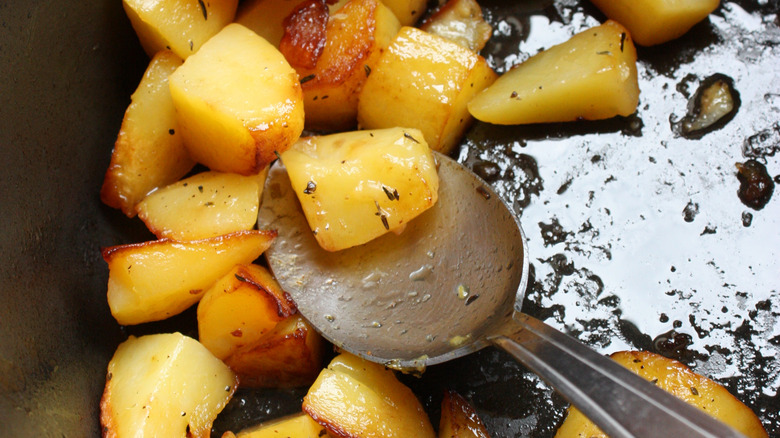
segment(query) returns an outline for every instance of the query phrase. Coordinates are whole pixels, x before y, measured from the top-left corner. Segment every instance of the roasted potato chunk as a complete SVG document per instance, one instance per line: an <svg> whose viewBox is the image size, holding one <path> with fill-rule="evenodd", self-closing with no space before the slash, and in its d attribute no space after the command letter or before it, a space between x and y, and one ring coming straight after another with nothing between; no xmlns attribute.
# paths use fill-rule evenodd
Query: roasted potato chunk
<svg viewBox="0 0 780 438"><path fill-rule="evenodd" d="M242 431L237 434L228 436L223 436L223 438L328 438L331 436L325 428L304 413L299 413L275 420L266 422L255 427Z"/></svg>
<svg viewBox="0 0 780 438"><path fill-rule="evenodd" d="M209 437L213 421L231 398L237 387L237 377L232 371L195 340L177 333L149 335L137 338L131 337L120 345L109 363L105 388L100 405L103 436L114 438L143 436L148 437Z"/></svg>
<svg viewBox="0 0 780 438"><path fill-rule="evenodd" d="M359 131L303 138L280 157L288 172L292 187L300 202L310 227L321 247L329 251L336 251L364 243L390 231L400 232L410 220L435 204L438 198L438 176L432 154L420 132L413 129L392 128L383 130Z"/></svg>
<svg viewBox="0 0 780 438"><path fill-rule="evenodd" d="M149 192L174 182L186 174L195 164L185 148L178 126L168 84L168 76L182 64L183 60L172 52L165 50L156 54L150 62L138 87L131 97L131 102L125 113L100 193L101 199L106 205L120 209L129 217L136 216L135 205L145 197Z"/></svg>
<svg viewBox="0 0 780 438"><path fill-rule="evenodd" d="M303 401L303 410L335 436L344 437L378 438L409 437L423 438L435 436L432 426L420 403L410 389L397 380L393 372L376 363L370 362L347 353L341 353L321 373L309 390Z"/></svg>
<svg viewBox="0 0 780 438"><path fill-rule="evenodd" d="M607 17L624 25L630 32L632 37L637 44L644 46L650 46L660 44L678 38L690 30L694 25L703 20L720 5L720 0L689 0L685 1L673 0L592 0L593 4L597 6Z"/></svg>
<svg viewBox="0 0 780 438"><path fill-rule="evenodd" d="M273 45L278 48L284 32L284 28L283 21L297 6L305 0L248 0L240 4L236 15L235 22L244 26L253 31Z"/></svg>
<svg viewBox="0 0 780 438"><path fill-rule="evenodd" d="M358 106L358 120L360 128L369 129L388 128L397 126L420 129L431 149L447 154L459 142L462 135L472 120L466 105L474 95L492 83L496 79L496 75L483 58L468 49L441 37L410 27L403 27L385 51L368 78L360 94Z"/></svg>
<svg viewBox="0 0 780 438"><path fill-rule="evenodd" d="M297 310L289 295L284 292L265 267L250 264L236 266L208 289L199 303L197 311L199 341L217 357L224 360L242 346L253 344L281 321L295 313Z"/></svg>
<svg viewBox="0 0 780 438"><path fill-rule="evenodd" d="M233 20L239 0L123 0L123 6L144 49L150 57L159 51L169 49L184 59L196 52L205 42Z"/></svg>
<svg viewBox="0 0 780 438"><path fill-rule="evenodd" d="M492 33L492 27L483 17L482 10L476 0L449 0L420 26L421 30L443 37L475 52L479 52L486 44Z"/></svg>
<svg viewBox="0 0 780 438"><path fill-rule="evenodd" d="M421 16L425 13L428 1L424 0L383 0L383 2L395 15L403 26L413 26L418 22Z"/></svg>
<svg viewBox="0 0 780 438"><path fill-rule="evenodd" d="M472 405L465 399L457 393L453 391L446 391L441 405L441 415L439 427L438 438L490 438L485 426L480 419Z"/></svg>
<svg viewBox="0 0 780 438"><path fill-rule="evenodd" d="M183 311L200 300L206 289L238 264L249 264L269 247L276 235L276 231L244 231L208 239L181 242L165 239L137 244L121 245L103 249L102 255L109 267L108 289L107 296L111 312L119 324L129 325L165 319Z"/></svg>
<svg viewBox="0 0 780 438"><path fill-rule="evenodd" d="M591 120L605 119L620 115L627 116L635 112L639 97L636 62L636 51L629 32L617 22L610 21L575 35L565 42L537 54L501 76L496 82L473 98L468 104L468 110L476 119L495 124L519 124L572 121L580 119Z"/></svg>
<svg viewBox="0 0 780 438"><path fill-rule="evenodd" d="M180 129L191 157L213 170L248 175L258 173L298 139L302 131L304 118L302 94L297 74L275 47L253 32L237 23L227 26L211 39L170 76L169 83Z"/></svg>
<svg viewBox="0 0 780 438"><path fill-rule="evenodd" d="M623 366L684 401L703 410L748 437L763 438L768 436L759 419L750 409L728 392L726 388L703 376L695 373L682 363L651 352L625 351L612 354L611 358ZM607 437L603 432L574 407L570 407L567 417L556 434L556 438L579 437Z"/></svg>
<svg viewBox="0 0 780 438"><path fill-rule="evenodd" d="M257 222L257 213L267 171L267 167L257 175L246 176L210 171L201 173L167 186L152 193L135 206L139 217L158 238L169 238L175 240L194 240L213 237L239 231L251 230Z"/></svg>

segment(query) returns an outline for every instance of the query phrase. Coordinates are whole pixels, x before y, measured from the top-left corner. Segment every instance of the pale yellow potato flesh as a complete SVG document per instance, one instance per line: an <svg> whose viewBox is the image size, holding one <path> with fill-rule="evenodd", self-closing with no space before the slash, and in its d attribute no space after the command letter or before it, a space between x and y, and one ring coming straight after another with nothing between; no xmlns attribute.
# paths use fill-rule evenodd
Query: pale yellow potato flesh
<svg viewBox="0 0 780 438"><path fill-rule="evenodd" d="M137 338L132 336L118 347L108 366L106 384L100 405L103 436L107 438L136 437L209 437L213 421L231 398L238 385L237 377L230 369L195 340L178 333L148 335Z"/></svg>
<svg viewBox="0 0 780 438"><path fill-rule="evenodd" d="M196 163L190 158L178 129L175 112L168 85L168 76L182 64L183 60L172 52L166 50L158 53L151 60L138 87L131 97L131 102L126 111L113 150L110 163L105 175L100 194L102 200L106 205L120 209L129 217L135 217L135 205L150 192L173 182L184 176Z"/></svg>
<svg viewBox="0 0 780 438"><path fill-rule="evenodd" d="M441 414L438 432L438 438L489 438L490 436L484 424L480 419L475 409L467 400L457 393L453 391L446 391L441 404Z"/></svg>
<svg viewBox="0 0 780 438"><path fill-rule="evenodd" d="M232 436L236 438L325 438L330 437L326 429L310 417L304 413L299 413L264 423L250 429L244 430Z"/></svg>
<svg viewBox="0 0 780 438"><path fill-rule="evenodd" d="M252 230L256 223L260 199L268 169L266 168L257 175L245 176L234 174L211 171L204 172L182 180L153 192L136 205L138 216L158 238L169 238L175 240L194 240L213 237L238 231Z"/></svg>
<svg viewBox="0 0 780 438"><path fill-rule="evenodd" d="M245 175L255 174L262 170L282 152L298 139L303 129L304 118L302 94L297 74L274 46L247 28L235 23L227 26L205 44L169 77L169 83L179 125L190 155L198 162L214 170Z"/></svg>
<svg viewBox="0 0 780 438"><path fill-rule="evenodd" d="M403 26L412 26L416 24L424 14L426 12L427 4L427 0L383 0L383 2L395 15Z"/></svg>
<svg viewBox="0 0 780 438"><path fill-rule="evenodd" d="M292 185L315 237L322 248L329 251L336 251L365 243L390 231L401 231L408 222L435 204L438 198L439 180L433 156L420 131L414 129L390 128L391 129L359 131L303 138L281 156Z"/></svg>
<svg viewBox="0 0 780 438"><path fill-rule="evenodd" d="M273 45L278 48L284 32L283 20L304 0L248 0L240 4L236 15L235 22L244 26L253 31Z"/></svg>
<svg viewBox="0 0 780 438"><path fill-rule="evenodd" d="M630 32L632 37L637 44L644 46L652 46L673 40L688 32L693 26L703 20L720 5L720 0L590 0L608 17L624 25Z"/></svg>
<svg viewBox="0 0 780 438"><path fill-rule="evenodd" d="M276 236L276 231L245 231L202 240L180 242L167 239L134 244L116 246L104 249L102 254L109 267L107 299L112 314L120 325L130 325L165 319L180 313L200 300L206 289L232 269L235 265L251 263L267 249Z"/></svg>
<svg viewBox="0 0 780 438"><path fill-rule="evenodd" d="M497 76L482 57L468 49L448 40L415 28L403 27L382 55L366 81L360 94L358 106L358 125L364 129L376 129L400 126L419 129L423 134L430 148L446 154L452 150L472 121L466 105L475 94L492 84Z"/></svg>
<svg viewBox="0 0 780 438"><path fill-rule="evenodd" d="M636 63L637 55L629 32L617 22L610 20L603 24L577 34L565 42L538 53L504 74L489 87L474 97L468 104L468 110L477 119L489 123L505 125L572 121L581 119L594 120L631 115L636 111L639 95Z"/></svg>
<svg viewBox="0 0 780 438"><path fill-rule="evenodd" d="M492 34L492 26L484 19L480 5L475 0L449 0L435 13L420 26L421 30L443 37L475 52L479 52L485 45Z"/></svg>
<svg viewBox="0 0 780 438"><path fill-rule="evenodd" d="M303 410L336 437L385 438L433 438L435 434L428 418L420 403L410 389L397 380L392 371L384 368L381 364L370 362L347 353L341 353L320 374L304 398Z"/></svg>
<svg viewBox="0 0 780 438"><path fill-rule="evenodd" d="M733 396L727 389L715 382L693 371L685 365L677 361L654 353L642 351L624 351L612 354L611 358L623 366L668 392L688 403L699 408L750 438L764 438L768 436L760 421L753 411ZM556 438L582 437L597 438L607 438L603 432L574 407L570 407L567 417L555 435Z"/></svg>
<svg viewBox="0 0 780 438"><path fill-rule="evenodd" d="M170 50L185 59L196 51L210 38L227 25L232 22L236 12L238 0L123 0L124 9L145 51L150 57L159 51L166 49Z"/></svg>
<svg viewBox="0 0 780 438"><path fill-rule="evenodd" d="M241 387L268 388L286 388L308 386L314 381L322 368L325 348L325 341L314 329L311 325L298 314L287 317L278 323L275 327L253 343L240 348L223 361L240 376Z"/></svg>
<svg viewBox="0 0 780 438"><path fill-rule="evenodd" d="M290 298L281 288L267 269L259 265L251 264L236 266L210 287L206 291L198 304L197 313L199 341L218 358L223 360L245 345L252 345L281 321L298 311Z"/></svg>

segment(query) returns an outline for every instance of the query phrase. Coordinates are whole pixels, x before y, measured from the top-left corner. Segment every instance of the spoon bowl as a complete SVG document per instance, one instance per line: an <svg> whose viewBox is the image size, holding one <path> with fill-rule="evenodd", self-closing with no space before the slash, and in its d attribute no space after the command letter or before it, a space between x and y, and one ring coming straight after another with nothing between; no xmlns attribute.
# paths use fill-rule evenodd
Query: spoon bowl
<svg viewBox="0 0 780 438"><path fill-rule="evenodd" d="M301 314L330 342L344 350L395 369L421 371L426 367L462 356L492 344L505 350L549 383L611 437L655 436L740 437L739 433L658 388L568 336L519 311L528 281L529 262L525 234L511 211L483 180L449 157L434 152L439 166L439 202L409 223L401 234L389 233L366 244L336 252L327 252L319 246L304 216L283 165L278 161L269 172L258 217L260 227L277 229L278 237L265 256L280 285L292 296Z"/></svg>

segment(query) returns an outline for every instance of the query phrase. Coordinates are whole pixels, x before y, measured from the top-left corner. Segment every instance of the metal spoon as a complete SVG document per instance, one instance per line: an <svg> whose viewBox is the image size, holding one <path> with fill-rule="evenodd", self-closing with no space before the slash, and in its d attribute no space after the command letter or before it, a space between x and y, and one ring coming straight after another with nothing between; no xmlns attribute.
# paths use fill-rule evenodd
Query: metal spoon
<svg viewBox="0 0 780 438"><path fill-rule="evenodd" d="M389 234L361 246L335 252L326 252L319 247L304 217L283 166L278 161L269 171L258 221L261 227L277 229L279 237L266 253L269 265L282 287L291 294L301 312L323 336L344 350L398 369L419 369L459 357L490 345L501 347L543 378L611 437L643 436L742 437L739 433L665 392L570 337L519 311L528 282L528 254L525 236L516 218L486 183L452 159L437 153L440 180L439 199L436 205L409 223L401 235Z"/></svg>

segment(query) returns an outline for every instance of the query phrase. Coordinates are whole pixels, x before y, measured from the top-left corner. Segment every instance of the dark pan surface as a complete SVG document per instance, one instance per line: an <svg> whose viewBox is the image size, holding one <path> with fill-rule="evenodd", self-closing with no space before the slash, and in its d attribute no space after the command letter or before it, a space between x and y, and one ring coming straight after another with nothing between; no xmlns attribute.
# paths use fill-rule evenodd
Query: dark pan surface
<svg viewBox="0 0 780 438"><path fill-rule="evenodd" d="M608 121L514 127L475 124L455 156L484 176L515 208L528 236L533 276L523 310L571 333L603 353L626 349L649 349L677 358L719 381L760 415L771 436L780 436L780 323L780 264L780 202L776 193L760 211L740 203L735 164L754 157L780 184L780 35L777 0L725 2L711 17L680 39L654 48L639 48L641 101L637 115ZM98 405L107 364L116 346L130 332L115 325L105 302L107 270L99 254L99 247L151 239L141 224L99 204L98 192L122 116L147 62L118 1L24 2L13 0L0 5L0 154L1 246L0 255L0 436L99 436ZM405 376L437 422L442 390L453 388L472 401L494 436L553 436L567 405L534 375L497 350L489 349L459 360L430 368L421 379ZM586 1L505 2L488 0L481 3L494 26L494 39L483 52L499 73L578 31L601 22L605 18ZM693 141L678 136L672 125L686 114L689 98L702 80L718 72L732 78L742 101L738 112L728 124ZM289 391L240 391L215 424L216 433L298 410L305 389ZM178 329L193 335L194 312L188 312L169 322L133 328L135 334Z"/></svg>

